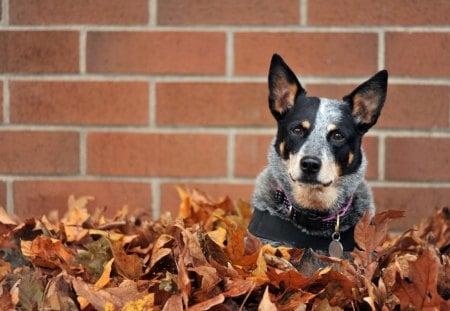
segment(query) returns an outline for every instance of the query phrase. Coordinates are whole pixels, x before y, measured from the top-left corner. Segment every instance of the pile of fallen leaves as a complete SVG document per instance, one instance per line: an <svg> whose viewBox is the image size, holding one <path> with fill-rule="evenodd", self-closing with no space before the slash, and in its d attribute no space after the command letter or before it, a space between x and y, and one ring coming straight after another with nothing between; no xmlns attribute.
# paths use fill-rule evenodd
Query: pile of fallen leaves
<svg viewBox="0 0 450 311"><path fill-rule="evenodd" d="M0 210L0 310L250 310L450 310L450 225L450 212L448 208L437 211L435 216L399 236L389 237L388 224L391 219L400 216L401 212L391 211L378 214L371 222L367 214L355 228L355 238L359 248L352 251L352 261L318 256L329 265L310 276L303 275L294 268L302 258L303 250L265 245L246 231L251 212L249 205L243 202L234 203L228 198L215 202L200 192L180 190L181 202L179 218L172 219L170 215L163 215L159 221L152 221L146 214L130 216L124 207L113 220L105 220L102 209L90 214L86 208L89 197L69 198L68 213L61 220L56 213L22 222Z"/></svg>

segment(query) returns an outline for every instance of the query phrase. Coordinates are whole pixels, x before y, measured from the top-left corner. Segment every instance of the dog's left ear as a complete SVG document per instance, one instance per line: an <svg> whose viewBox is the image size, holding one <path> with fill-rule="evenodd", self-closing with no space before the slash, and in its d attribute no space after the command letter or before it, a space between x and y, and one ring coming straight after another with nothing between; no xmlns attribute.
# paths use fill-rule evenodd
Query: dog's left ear
<svg viewBox="0 0 450 311"><path fill-rule="evenodd" d="M269 90L269 106L273 115L277 120L282 118L289 109L293 107L297 95L306 95L306 92L303 88L293 72L278 54L274 54L271 61L268 78Z"/></svg>
<svg viewBox="0 0 450 311"><path fill-rule="evenodd" d="M343 98L344 101L350 104L353 116L358 126L359 130L363 133L367 132L377 121L386 98L388 76L388 72L386 70L382 70L356 88L352 93Z"/></svg>

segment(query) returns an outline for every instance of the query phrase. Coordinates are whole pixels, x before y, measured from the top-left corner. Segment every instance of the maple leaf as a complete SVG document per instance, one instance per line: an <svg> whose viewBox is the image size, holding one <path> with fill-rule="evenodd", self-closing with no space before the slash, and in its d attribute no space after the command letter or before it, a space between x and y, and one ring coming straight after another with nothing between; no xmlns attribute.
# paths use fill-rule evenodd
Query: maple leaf
<svg viewBox="0 0 450 311"><path fill-rule="evenodd" d="M437 282L439 267L439 260L435 253L432 249L428 248L423 254L419 256L416 260L409 263L409 268L408 279L402 279L398 273L395 285L392 292L399 298L402 309L412 305L418 310L423 310L427 308L436 310L440 310L441 306L445 306L450 307L449 302L444 300L437 292Z"/></svg>

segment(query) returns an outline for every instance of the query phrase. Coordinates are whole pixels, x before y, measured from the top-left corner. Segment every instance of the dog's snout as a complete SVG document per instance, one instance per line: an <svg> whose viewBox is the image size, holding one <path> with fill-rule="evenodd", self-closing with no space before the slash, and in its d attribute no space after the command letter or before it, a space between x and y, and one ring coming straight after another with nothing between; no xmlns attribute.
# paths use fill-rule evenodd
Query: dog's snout
<svg viewBox="0 0 450 311"><path fill-rule="evenodd" d="M306 174L315 174L319 172L322 164L320 159L318 157L310 156L306 156L301 159L300 164L301 170Z"/></svg>

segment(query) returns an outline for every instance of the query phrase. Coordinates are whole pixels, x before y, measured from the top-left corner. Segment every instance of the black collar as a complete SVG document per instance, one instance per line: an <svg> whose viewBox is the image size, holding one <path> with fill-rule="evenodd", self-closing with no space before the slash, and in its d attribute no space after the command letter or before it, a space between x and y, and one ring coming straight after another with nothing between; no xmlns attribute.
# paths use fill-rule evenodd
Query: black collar
<svg viewBox="0 0 450 311"><path fill-rule="evenodd" d="M328 251L329 245L332 240L332 236L321 236L311 235L304 232L289 221L281 218L275 215L271 215L268 211L262 211L254 208L253 217L247 229L254 235L260 238L278 242L298 248ZM352 251L355 246L354 235L354 226L345 231L340 233L340 241L343 247L344 251Z"/></svg>
<svg viewBox="0 0 450 311"><path fill-rule="evenodd" d="M317 231L334 231L337 215L338 213L342 224L346 219L349 214L348 211L352 208L353 196L348 199L346 205L337 212L337 214L331 214L319 213L317 211L313 211L296 207L290 200L285 193L281 185L278 185L275 194L277 205L274 207L276 212L281 214L284 217L290 219L293 223L305 228L305 229Z"/></svg>

